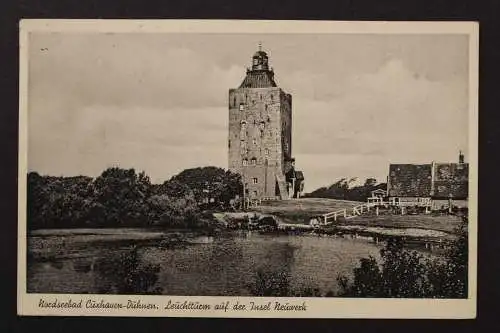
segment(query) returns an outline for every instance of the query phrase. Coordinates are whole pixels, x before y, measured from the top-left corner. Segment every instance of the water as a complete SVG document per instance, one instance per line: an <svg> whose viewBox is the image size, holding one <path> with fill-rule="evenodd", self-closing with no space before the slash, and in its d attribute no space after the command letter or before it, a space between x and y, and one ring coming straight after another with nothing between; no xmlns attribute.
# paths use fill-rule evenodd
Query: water
<svg viewBox="0 0 500 333"><path fill-rule="evenodd" d="M139 265L159 265L155 287L161 288L160 293L171 295L227 295L240 296L251 295L256 282L257 272L284 272L289 278L291 289L297 290L309 287L319 289L323 294L329 291L338 292L337 278L338 274L349 276L360 258L371 255L378 258L380 247L366 240L311 236L287 236L264 235L248 232L237 232L218 237L189 237L189 244L177 246L159 247L163 233L140 230L117 230L109 229L105 231L77 231L39 232L29 237L28 243L29 251L27 288L28 292L46 293L125 293L116 286L116 271L122 269L120 259L121 255L130 253L132 246L138 245L138 257Z"/></svg>

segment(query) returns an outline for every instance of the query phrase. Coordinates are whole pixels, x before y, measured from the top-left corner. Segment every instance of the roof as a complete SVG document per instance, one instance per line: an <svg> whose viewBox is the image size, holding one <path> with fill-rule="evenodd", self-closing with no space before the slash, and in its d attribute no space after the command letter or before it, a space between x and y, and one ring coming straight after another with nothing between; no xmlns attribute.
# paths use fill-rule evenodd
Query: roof
<svg viewBox="0 0 500 333"><path fill-rule="evenodd" d="M388 187L388 196L411 197L431 197L435 199L447 198L451 195L454 199L466 199L468 196L468 163L435 163L422 165L410 164L391 164L389 168Z"/></svg>
<svg viewBox="0 0 500 333"><path fill-rule="evenodd" d="M432 176L431 171L431 164L418 165L414 164L391 164L389 169L388 190L388 195L391 196L414 197L429 197L431 194L431 180Z"/></svg>
<svg viewBox="0 0 500 333"><path fill-rule="evenodd" d="M274 80L274 76L273 72L269 71L255 71L247 71L247 75L241 84L239 88L257 88L278 87Z"/></svg>
<svg viewBox="0 0 500 333"><path fill-rule="evenodd" d="M265 51L259 50L255 52L253 56L254 57L267 57L267 53Z"/></svg>
<svg viewBox="0 0 500 333"><path fill-rule="evenodd" d="M434 163L434 189L433 197L440 198L447 198L451 195L453 198L460 199L465 199L468 195L468 176L469 168L468 163Z"/></svg>

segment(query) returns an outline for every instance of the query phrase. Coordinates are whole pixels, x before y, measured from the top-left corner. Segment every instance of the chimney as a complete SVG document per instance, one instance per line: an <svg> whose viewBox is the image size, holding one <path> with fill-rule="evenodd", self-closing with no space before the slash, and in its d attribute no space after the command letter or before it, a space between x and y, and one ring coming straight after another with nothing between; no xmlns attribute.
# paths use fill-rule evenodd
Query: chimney
<svg viewBox="0 0 500 333"><path fill-rule="evenodd" d="M459 155L459 163L462 164L464 163L464 155L460 150Z"/></svg>

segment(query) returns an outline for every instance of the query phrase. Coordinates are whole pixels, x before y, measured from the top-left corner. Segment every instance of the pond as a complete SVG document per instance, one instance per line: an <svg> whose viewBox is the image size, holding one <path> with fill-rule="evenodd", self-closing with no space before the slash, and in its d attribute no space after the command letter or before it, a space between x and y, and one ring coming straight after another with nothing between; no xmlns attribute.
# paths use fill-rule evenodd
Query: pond
<svg viewBox="0 0 500 333"><path fill-rule="evenodd" d="M322 293L338 291L337 276L342 275L349 276L360 258L370 256L379 257L380 246L363 239L349 239L308 235L265 235L254 232L242 231L227 233L213 237L188 236L187 241L175 246L162 246L168 233L159 231L114 229L38 231L28 237L28 264L27 291L35 293L126 293L117 286L117 272L131 269L123 261L133 248L137 247L137 266L144 267L151 265L156 266L155 275L156 294L195 296L252 296L259 272L286 274L291 289L318 288Z"/></svg>

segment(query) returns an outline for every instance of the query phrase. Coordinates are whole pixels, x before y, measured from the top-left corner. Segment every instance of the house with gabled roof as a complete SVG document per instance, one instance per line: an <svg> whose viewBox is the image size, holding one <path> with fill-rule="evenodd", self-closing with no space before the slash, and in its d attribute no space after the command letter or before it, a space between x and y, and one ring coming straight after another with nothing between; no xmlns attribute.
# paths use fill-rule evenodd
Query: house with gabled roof
<svg viewBox="0 0 500 333"><path fill-rule="evenodd" d="M441 163L433 162L429 164L390 164L387 185L387 195L389 204L400 206L419 206L434 209L448 208L453 206L460 207L467 207L468 195L468 183L469 165L464 160L464 155L460 152L458 163Z"/></svg>

